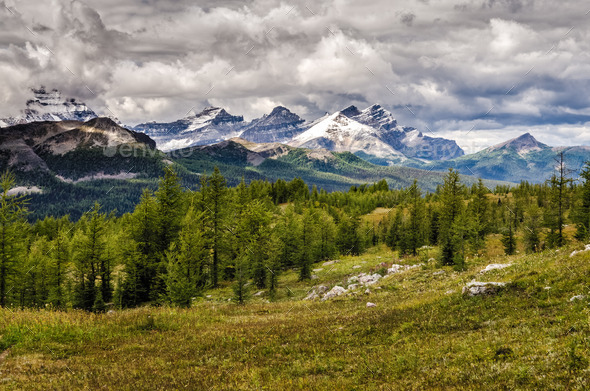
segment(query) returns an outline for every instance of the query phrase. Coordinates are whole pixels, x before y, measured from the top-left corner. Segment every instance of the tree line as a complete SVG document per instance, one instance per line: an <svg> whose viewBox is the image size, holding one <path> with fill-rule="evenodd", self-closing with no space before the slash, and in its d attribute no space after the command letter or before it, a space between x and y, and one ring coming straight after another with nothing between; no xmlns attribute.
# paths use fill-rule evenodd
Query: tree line
<svg viewBox="0 0 590 391"><path fill-rule="evenodd" d="M268 290L271 298L277 294L280 274L289 269L296 270L301 281L312 278L313 264L343 255L359 255L369 247L384 244L402 256L417 256L424 246L437 247L439 264L464 268L467 257L482 254L489 234L500 234L506 255L515 254L519 240L528 252L564 246L568 239L563 230L565 223L576 224L575 240L586 241L590 235L590 165L585 166L578 184L568 178L562 163L555 175L544 184L522 183L514 187L498 187L491 191L481 180L469 188L461 183L459 173L451 169L435 192L423 194L416 182L402 190L390 190L386 181L351 188L346 192L327 192L296 178L291 181L254 181L231 188L217 168L212 174L202 176L197 190L184 189L173 167L166 167L155 191L145 190L133 212L119 217L96 204L75 222L68 217L47 217L32 223L27 222L27 197L8 193L16 181L8 171L1 177L0 214L0 306L70 308L101 312L111 307L123 308L164 303L187 306L207 290L232 284L236 302L247 300L249 285ZM374 223L363 217L377 208L385 208L385 217Z"/></svg>

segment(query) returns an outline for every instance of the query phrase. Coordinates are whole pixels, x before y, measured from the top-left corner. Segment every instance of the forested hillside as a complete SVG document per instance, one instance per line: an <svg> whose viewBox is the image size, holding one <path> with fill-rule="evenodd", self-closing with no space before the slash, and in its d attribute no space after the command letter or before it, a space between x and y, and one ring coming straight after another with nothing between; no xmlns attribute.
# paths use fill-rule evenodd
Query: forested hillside
<svg viewBox="0 0 590 391"><path fill-rule="evenodd" d="M193 299L223 284L234 285L236 301L244 302L248 284L276 292L279 275L286 270L295 269L301 280L310 280L314 263L329 260L340 255L357 255L381 242L401 254L417 256L422 246L438 246L440 264L463 268L468 259L481 253L489 234L502 234L506 254L516 252L516 236L521 236L529 252L562 246L567 242L562 229L566 221L577 224L577 239L587 239L590 210L590 181L576 186L563 175L557 175L547 184L531 185L525 182L515 188L499 187L491 191L480 181L469 188L462 184L458 173L451 169L434 193L424 193L415 182L402 190L391 190L384 179L372 185L353 186L346 192L328 192L309 187L303 180L252 181L230 188L217 168L210 176L202 176L199 190L194 191L181 186L179 175L168 166L155 191L145 189L133 212L117 217L96 203L78 220L50 217L31 223L27 222L26 196L9 194L15 179L9 172L3 176L1 205L2 230L0 249L0 306L78 308L98 312L111 308L133 307L146 303L172 303L188 307ZM367 219L366 215L377 208L388 210L378 219ZM590 171L585 170L583 176L590 179Z"/></svg>

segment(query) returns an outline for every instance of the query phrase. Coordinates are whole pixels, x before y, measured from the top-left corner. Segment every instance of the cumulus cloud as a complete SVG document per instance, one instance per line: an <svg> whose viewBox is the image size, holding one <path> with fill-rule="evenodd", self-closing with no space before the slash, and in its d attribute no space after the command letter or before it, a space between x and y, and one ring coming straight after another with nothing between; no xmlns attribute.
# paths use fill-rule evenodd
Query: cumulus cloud
<svg viewBox="0 0 590 391"><path fill-rule="evenodd" d="M178 0L166 2L151 0L54 0L43 2L30 0L0 0L0 71L4 77L0 87L0 116L17 114L31 94L30 88L45 85L87 102L98 112L115 114L125 123L174 120L210 104L224 106L231 112L253 118L268 112L276 104L286 105L309 120L353 103L362 106L378 102L394 112L401 123L440 135L462 137L461 142L485 145L531 128L533 134L554 144L590 143L582 131L590 121L590 99L586 93L590 78L590 33L587 22L588 6L580 0L486 0L438 1L410 0L401 7L387 0L364 1L326 0L314 2L275 0Z"/></svg>

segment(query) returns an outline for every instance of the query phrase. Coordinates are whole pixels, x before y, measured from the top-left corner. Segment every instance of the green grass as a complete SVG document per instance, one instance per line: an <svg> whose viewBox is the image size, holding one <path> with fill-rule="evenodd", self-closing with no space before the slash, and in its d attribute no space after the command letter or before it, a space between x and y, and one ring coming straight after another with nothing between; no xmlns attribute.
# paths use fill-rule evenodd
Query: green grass
<svg viewBox="0 0 590 391"><path fill-rule="evenodd" d="M507 258L494 253L468 261L468 269L464 271L438 267L435 263L384 278L366 296L363 291L326 302L301 300L312 285L296 281L296 272L283 273L277 301L269 302L265 296L252 298L247 305L239 306L227 301L232 294L229 286L208 293L213 297L199 298L191 309L163 308L142 308L98 315L75 311L68 312L0 310L0 389L140 389L144 390L171 389L235 390L239 389L306 390L336 390L481 389L588 389L590 385L588 363L590 352L588 301L568 301L574 295L589 293L590 252L570 257L574 247L532 255L521 254ZM394 254L380 246L359 257L342 257L333 269L315 264L317 278L312 284L338 285L351 275L374 270L380 262L419 263L437 250L431 250L421 257L399 261ZM469 298L461 294L462 287L471 280L508 282L507 287L495 296ZM491 262L513 263L511 267L482 274L480 270ZM489 247L495 249L498 238L491 237ZM377 304L376 308L366 308L367 300Z"/></svg>

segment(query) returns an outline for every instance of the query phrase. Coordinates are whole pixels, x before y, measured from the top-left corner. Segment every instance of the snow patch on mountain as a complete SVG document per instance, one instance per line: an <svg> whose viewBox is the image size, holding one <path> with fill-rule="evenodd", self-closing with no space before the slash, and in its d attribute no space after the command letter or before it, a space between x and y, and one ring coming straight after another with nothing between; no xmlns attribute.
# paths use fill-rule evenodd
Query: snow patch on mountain
<svg viewBox="0 0 590 391"><path fill-rule="evenodd" d="M404 157L403 154L379 139L378 131L374 128L360 123L348 117L341 112L336 112L309 129L294 138L289 144L296 147L313 148L324 148L334 151L365 152L375 156L385 158L394 156L399 157Z"/></svg>
<svg viewBox="0 0 590 391"><path fill-rule="evenodd" d="M65 99L58 90L54 89L49 91L43 87L34 90L34 99L29 100L26 104L26 108L20 116L7 118L0 120L0 127L5 127L14 125L40 121L59 121L72 120L84 122L97 117L97 114L89 108L86 104L79 102L72 98Z"/></svg>

